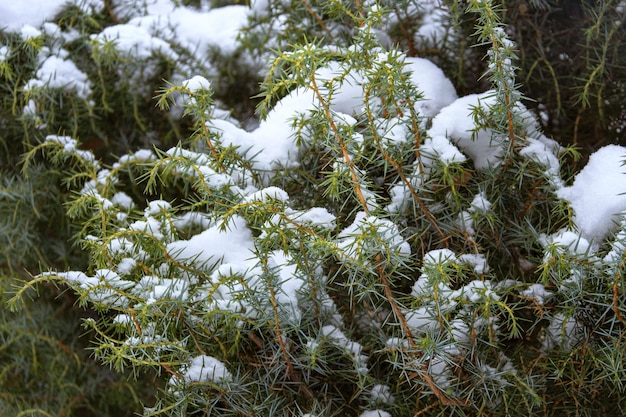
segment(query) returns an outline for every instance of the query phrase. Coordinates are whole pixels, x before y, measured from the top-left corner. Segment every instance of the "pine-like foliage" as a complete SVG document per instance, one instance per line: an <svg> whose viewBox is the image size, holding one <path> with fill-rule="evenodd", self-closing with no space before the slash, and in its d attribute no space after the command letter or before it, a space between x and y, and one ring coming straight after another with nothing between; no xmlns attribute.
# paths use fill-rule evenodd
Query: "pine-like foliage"
<svg viewBox="0 0 626 417"><path fill-rule="evenodd" d="M542 122L546 131L564 143L573 143L589 152L609 143L626 144L624 132L626 113L622 99L617 98L625 93L626 75L623 69L626 65L626 59L624 54L626 10L622 1L547 0L543 1L517 1L507 2L507 18L519 44L521 75L525 90L536 102L532 104L542 115Z"/></svg>
<svg viewBox="0 0 626 417"><path fill-rule="evenodd" d="M132 416L141 410L141 399L148 400L157 388L157 383L147 376L143 378L144 385L137 385L129 373L122 374L101 366L89 357L90 339L81 326L81 320L88 316L73 307L74 297L67 292L60 297L54 289L41 287L36 302L28 302L19 312L10 312L4 308L0 310L0 392L0 414L4 416ZM3 274L0 278L2 293L1 301L5 304L19 281L14 277Z"/></svg>
<svg viewBox="0 0 626 417"><path fill-rule="evenodd" d="M92 338L92 355L106 367L149 380L156 374L163 388L143 401L143 416L439 416L617 415L624 412L626 305L623 294L626 224L621 218L595 242L585 236L565 195L561 169L577 153L544 136L536 117L526 108L518 77L517 47L500 19L504 13L493 2L477 0L440 6L412 2L268 1L256 3L237 49L210 52L211 70L196 76L202 65L168 31L151 33L156 50L137 60L122 55L123 43L97 33L90 36L91 55L83 64L100 83L75 85L69 103L82 103L71 120L56 115L69 109L64 102L46 101L49 84L26 102L23 113L43 130L24 152L22 172L44 180L41 171L55 172L60 192L52 201L64 203L77 245L89 261L46 266L17 290L8 305L18 310L34 287L70 287L79 305L93 312L81 322ZM260 121L243 120L249 131L226 113L223 89L233 88L223 73L231 62L243 62L251 72L260 59L267 60L261 90L256 97ZM109 148L123 155L101 157L78 139L99 132L98 122L85 123L86 114L110 114L118 89L126 107L119 111L128 118L101 132L112 138L133 137L133 145L153 137L153 149ZM482 70L482 92L458 98L454 86L434 62L447 69L457 54L468 50L462 27L468 15L473 21L471 37L485 59L467 66L469 72ZM166 67L172 80L158 88L155 111L144 98ZM15 175L16 202L38 192L26 179ZM130 6L101 10L120 20L137 12ZM428 38L418 29L440 20L448 23ZM187 136L174 147L168 136L176 132ZM251 114L234 105L238 116Z"/></svg>

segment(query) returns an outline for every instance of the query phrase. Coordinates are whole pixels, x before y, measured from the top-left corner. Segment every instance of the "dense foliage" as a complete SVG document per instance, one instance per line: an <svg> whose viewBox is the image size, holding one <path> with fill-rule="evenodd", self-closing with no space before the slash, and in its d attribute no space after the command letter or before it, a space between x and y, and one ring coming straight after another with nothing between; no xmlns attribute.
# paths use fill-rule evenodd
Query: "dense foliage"
<svg viewBox="0 0 626 417"><path fill-rule="evenodd" d="M150 2L76 1L43 27L0 31L0 273L3 291L0 330L0 413L4 415L108 416L293 415L329 416L502 415L619 415L626 412L625 330L626 206L619 176L624 147L607 147L592 156L579 183L571 183L581 145L584 160L601 145L623 143L626 94L623 51L626 6L622 2L538 1L361 1L265 0L247 7L203 1L177 1L168 21L156 19ZM197 14L220 24L241 17L237 38L223 38L224 27L199 45L175 24L179 15L192 25ZM602 219L592 224L577 194L591 181L602 165L613 205L595 202ZM553 42L558 32L566 42Z"/></svg>

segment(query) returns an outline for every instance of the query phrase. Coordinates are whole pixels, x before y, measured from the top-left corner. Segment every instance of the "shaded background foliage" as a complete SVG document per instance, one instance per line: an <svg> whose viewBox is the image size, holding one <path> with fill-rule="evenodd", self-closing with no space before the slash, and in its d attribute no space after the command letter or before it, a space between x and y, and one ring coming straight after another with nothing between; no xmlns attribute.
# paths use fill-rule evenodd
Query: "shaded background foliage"
<svg viewBox="0 0 626 417"><path fill-rule="evenodd" d="M577 145L587 154L609 143L626 144L626 114L623 97L626 92L626 12L622 3L613 0L591 1L577 0L508 1L505 20L519 45L520 69L520 80L527 96L534 100L528 103L540 114L546 133L564 143Z"/></svg>

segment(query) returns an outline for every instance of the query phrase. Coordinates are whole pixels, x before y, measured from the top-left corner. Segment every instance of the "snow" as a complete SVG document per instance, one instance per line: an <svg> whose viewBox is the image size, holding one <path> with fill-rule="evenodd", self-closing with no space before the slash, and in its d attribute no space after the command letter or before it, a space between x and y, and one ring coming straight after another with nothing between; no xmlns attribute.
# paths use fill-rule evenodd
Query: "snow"
<svg viewBox="0 0 626 417"><path fill-rule="evenodd" d="M184 301L188 299L188 284L187 280L177 278L173 279L154 276L144 276L140 281L133 289L134 294L144 300L146 305L154 304L160 300L165 300L169 301L174 300L180 300Z"/></svg>
<svg viewBox="0 0 626 417"><path fill-rule="evenodd" d="M397 225L386 219L381 219L374 216L368 216L363 212L359 212L355 217L354 222L349 226L339 233L337 243L339 247L344 255L344 260L352 262L355 260L369 262L365 260L373 261L372 254L379 253L389 253L391 250L396 255L402 258L408 258L411 254L411 249L409 244L404 239L400 233ZM376 242L372 242L372 239L363 238L374 231L377 233Z"/></svg>
<svg viewBox="0 0 626 417"><path fill-rule="evenodd" d="M367 410L369 411L365 411L359 416L362 417L391 417L391 414L385 411L381 410Z"/></svg>
<svg viewBox="0 0 626 417"><path fill-rule="evenodd" d="M503 157L503 142L507 139L500 137L495 137L492 131L484 129L476 130L472 109L481 107L486 109L495 103L495 97L491 91L484 93L467 95L456 100L451 104L444 108L433 118L432 125L428 132L430 137L446 137L470 157L474 162L475 168L479 170L498 165Z"/></svg>
<svg viewBox="0 0 626 417"><path fill-rule="evenodd" d="M197 53L200 61L206 60L209 48L217 48L224 54L232 54L237 48L237 31L244 26L251 11L248 7L235 5L217 8L206 11L184 6L175 6L171 0L155 0L144 4L141 13L130 6L120 6L119 13L127 12L128 22L108 27L91 38L97 43L112 41L123 55L144 59L157 51L176 59L166 40L173 39ZM299 150L294 142L291 120L317 108L319 104L312 89L298 88L277 103L255 131L247 132L226 121L212 120L211 127L222 132L222 144L238 147L240 153L254 157L253 168L266 172L277 166L296 167ZM415 109L424 116L431 117L438 113L440 109L456 99L456 92L451 82L435 64L423 58L397 56L397 52L391 52L398 61L406 63L405 70L410 73L410 79L423 94L423 99L415 101ZM27 83L27 88L41 87L47 83L52 87L66 89L75 92L84 98L90 94L91 88L88 79L71 61L52 56L37 73L37 78ZM331 110L336 114L343 113L345 117L362 111L364 74L349 73L341 82L333 81L335 91ZM325 80L337 78L343 71L339 64L332 62L317 71L318 85L323 86ZM35 30L42 20L49 19L57 12L62 2L47 2L49 13L42 14L40 19L33 18L27 22ZM211 85L206 78L197 75L183 81L182 85L193 91ZM443 159L462 161L463 156L450 147L452 155L444 154ZM263 9L263 4L257 4L254 9ZM321 87L322 93L326 93L327 88Z"/></svg>
<svg viewBox="0 0 626 417"><path fill-rule="evenodd" d="M23 25L40 26L44 21L49 19L61 10L67 0L22 0L18 1L4 1L0 3L0 28L5 28L10 31L16 31L21 29Z"/></svg>
<svg viewBox="0 0 626 417"><path fill-rule="evenodd" d="M568 200L574 212L574 221L583 237L596 243L601 243L611 232L615 230L619 221L618 215L626 210L626 168L623 163L626 159L626 147L615 145L607 145L591 155L587 164L575 178L574 183L570 186L561 188L557 193L558 197Z"/></svg>
<svg viewBox="0 0 626 417"><path fill-rule="evenodd" d="M210 125L223 132L222 143L232 144L251 155L255 155L254 162L255 169L268 170L275 166L296 167L299 151L294 141L294 129L291 124L294 119L319 108L320 103L313 89L299 87L278 102L261 122L258 128L252 132L246 132L225 121L213 120ZM339 63L331 62L325 67L317 70L316 79L322 95L327 94L326 82L332 83L334 89L331 110L338 120L342 119L342 124L349 126L357 121L349 115L362 113L364 92L361 84L365 81L364 75L352 72L340 79L344 71ZM453 101L457 97L453 86L440 69L431 62L424 59L407 57L403 59L406 64L405 70L411 73L410 79L423 94L423 99L416 101L415 106L417 111L426 116L431 116L437 113L439 109Z"/></svg>
<svg viewBox="0 0 626 417"><path fill-rule="evenodd" d="M489 129L477 129L474 114L476 109L488 114L490 108L496 104L496 95L490 90L480 94L472 94L459 98L444 108L433 118L431 127L428 132L431 139L443 137L448 139L462 151L470 157L474 163L474 167L478 170L499 166L509 144L508 138ZM557 143L541 134L537 120L522 104L517 103L514 110L519 123L526 129L528 135L524 138L525 146L520 150L520 154L546 167L546 175L556 187L560 186L558 154L560 147ZM449 149L449 145L443 142L444 148Z"/></svg>
<svg viewBox="0 0 626 417"><path fill-rule="evenodd" d="M131 154L123 155L119 158L117 162L113 165L113 168L118 168L120 165L134 161L149 161L157 159L152 151L147 149L141 149Z"/></svg>
<svg viewBox="0 0 626 417"><path fill-rule="evenodd" d="M188 383L196 382L211 383L222 385L233 380L233 377L231 373L226 367L224 363L213 357L205 355L201 355L191 359L189 364L183 374L183 379Z"/></svg>
<svg viewBox="0 0 626 417"><path fill-rule="evenodd" d="M377 384L372 387L370 391L370 397L372 402L381 402L387 404L393 404L395 401L395 397L391 393L390 387L386 385Z"/></svg>
<svg viewBox="0 0 626 417"><path fill-rule="evenodd" d="M438 387L444 389L448 389L452 385L452 381L454 377L452 372L451 365L447 359L443 355L435 354L428 358L429 360L429 367L428 369Z"/></svg>
<svg viewBox="0 0 626 417"><path fill-rule="evenodd" d="M45 139L46 143L47 142L57 143L63 146L63 152L77 155L85 161L94 164L97 168L98 164L93 153L89 151L78 149L78 141L70 136L48 135Z"/></svg>
<svg viewBox="0 0 626 417"><path fill-rule="evenodd" d="M553 186L557 189L562 187L563 183L560 177L560 164L558 159L558 155L561 149L560 145L556 142L542 135L536 135L539 137L537 138L526 137L527 144L524 148L520 150L520 155L527 157L527 158L536 162L545 167L545 174Z"/></svg>
<svg viewBox="0 0 626 417"><path fill-rule="evenodd" d="M367 374L368 370L367 363L368 357L362 353L363 347L357 342L353 341L346 336L341 329L333 325L325 325L320 330L320 335L321 335L334 342L339 346L344 348L349 353L353 356L358 371L362 374Z"/></svg>
<svg viewBox="0 0 626 417"><path fill-rule="evenodd" d="M546 290L543 284L537 283L531 285L526 289L521 292L521 295L528 298L533 300L539 305L544 306L545 300L549 298L552 294L552 293Z"/></svg>
<svg viewBox="0 0 626 417"><path fill-rule="evenodd" d="M113 323L124 325L131 323L132 323L132 318L130 315L126 314L117 314L113 319Z"/></svg>
<svg viewBox="0 0 626 417"><path fill-rule="evenodd" d="M174 59L178 56L170 47L168 43L163 40L153 36L144 28L128 24L121 24L110 26L106 28L98 34L90 36L96 45L103 45L109 42L113 42L117 51L121 52L124 56L141 59L145 59L157 52L159 52Z"/></svg>
<svg viewBox="0 0 626 417"><path fill-rule="evenodd" d="M161 223L156 219L152 217L147 217L146 220L138 220L129 225L128 229L146 234L157 239L161 240L165 237L161 229Z"/></svg>
<svg viewBox="0 0 626 417"><path fill-rule="evenodd" d="M575 232L570 230L565 229L559 231L556 233L547 237L541 237L545 247L546 246L550 246L557 250L557 253L564 253L582 255L587 254L590 249L590 242ZM544 261L548 260L547 255Z"/></svg>
<svg viewBox="0 0 626 417"><path fill-rule="evenodd" d="M439 249L435 250L432 250L426 253L423 260L425 266L430 265L430 266L443 265L453 262L457 260L456 254L449 249Z"/></svg>
<svg viewBox="0 0 626 417"><path fill-rule="evenodd" d="M22 38L22 39L26 40L36 38L42 35L42 32L30 25L26 24L20 29L20 34Z"/></svg>
<svg viewBox="0 0 626 417"><path fill-rule="evenodd" d="M449 165L453 163L463 163L467 158L460 152L458 148L451 143L445 136L435 136L434 137L426 139L420 148L421 155L426 159L422 161L425 168L427 168L433 164L428 161L430 160L438 160L444 165Z"/></svg>
<svg viewBox="0 0 626 417"><path fill-rule="evenodd" d="M167 245L167 251L173 259L199 266L218 263L239 264L252 257L254 246L251 232L248 228L244 219L238 216L233 216L223 231L220 225L215 225L192 237L188 240L178 240Z"/></svg>
<svg viewBox="0 0 626 417"><path fill-rule="evenodd" d="M194 93L200 90L209 90L212 84L206 78L202 76L197 75L182 82L182 86Z"/></svg>
<svg viewBox="0 0 626 417"><path fill-rule="evenodd" d="M119 294L131 288L136 284L132 281L124 280L114 271L107 269L99 269L91 276L79 271L55 272L44 272L36 277L49 276L53 276L65 279L71 286L88 292L90 301L93 303L106 305L111 308L126 308L128 303L126 298Z"/></svg>
<svg viewBox="0 0 626 417"><path fill-rule="evenodd" d="M470 212L479 212L484 213L490 210L492 204L487 200L484 192L476 195L473 200L470 204L471 206L469 209Z"/></svg>
<svg viewBox="0 0 626 417"><path fill-rule="evenodd" d="M583 338L583 330L581 325L572 317L568 317L561 313L557 313L554 317L551 318L548 328L546 330L546 336L543 341L542 349L545 353L554 348L560 348L567 352L572 350Z"/></svg>
<svg viewBox="0 0 626 417"><path fill-rule="evenodd" d="M220 134L220 142L225 146L231 145L238 148L238 153L253 159L253 167L261 172L267 172L276 166L291 167L298 167L297 159L298 151L292 137L291 123L287 120L293 115L289 113L284 119L261 122L261 126L252 132L246 131L225 120L213 119L208 123L211 129ZM276 117L275 113L271 113L272 117Z"/></svg>
<svg viewBox="0 0 626 417"><path fill-rule="evenodd" d="M86 74L77 68L73 62L56 56L50 56L44 61L36 72L36 78L30 80L24 87L25 90L33 90L47 87L55 89L59 89L71 91L77 94L81 98L86 99L91 93L91 84Z"/></svg>
<svg viewBox="0 0 626 417"><path fill-rule="evenodd" d="M301 224L308 224L324 228L332 228L335 226L336 216L332 215L326 208L318 207L314 207L305 211L288 210L286 214L295 221Z"/></svg>
<svg viewBox="0 0 626 417"><path fill-rule="evenodd" d="M473 268L476 274L481 275L489 271L489 267L485 255L481 254L463 254L459 256L459 261L461 262L470 264Z"/></svg>
<svg viewBox="0 0 626 417"><path fill-rule="evenodd" d="M132 200L126 193L122 192L118 192L113 196L111 200L113 204L117 205L125 209L131 209L134 207L134 203Z"/></svg>
<svg viewBox="0 0 626 417"><path fill-rule="evenodd" d="M249 8L245 6L233 5L212 9L206 12L196 10L191 7L180 6L176 7L171 0L156 0L146 4L147 15L133 19L128 24L154 28L173 27L176 40L192 51L196 51L201 55L206 55L211 47L217 48L227 55L233 53L237 47L237 38L238 30L243 27L246 22Z"/></svg>
<svg viewBox="0 0 626 417"><path fill-rule="evenodd" d="M151 200L148 204L144 211L146 218L157 214L163 211L171 210L171 203L161 200Z"/></svg>
<svg viewBox="0 0 626 417"><path fill-rule="evenodd" d="M500 297L492 290L492 286L489 280L484 281L480 280L474 280L464 286L459 290L455 291L455 293L460 293L462 297L471 302L476 303L483 302L487 300L492 301L499 301Z"/></svg>
<svg viewBox="0 0 626 417"><path fill-rule="evenodd" d="M117 268L117 272L121 274L130 274L131 270L137 265L137 261L133 258L129 258L128 257L124 258L118 263Z"/></svg>
<svg viewBox="0 0 626 417"><path fill-rule="evenodd" d="M405 317L406 323L413 332L420 334L429 332L438 328L439 324L437 313L433 311L430 307L420 307L406 312Z"/></svg>
<svg viewBox="0 0 626 417"><path fill-rule="evenodd" d="M273 200L283 202L287 202L289 199L289 195L283 190L277 187L271 186L273 187L268 187L247 196L243 201L247 203L254 202L258 202L267 203Z"/></svg>
<svg viewBox="0 0 626 417"><path fill-rule="evenodd" d="M210 160L208 156L202 153L190 151L179 147L174 147L165 152L177 165L175 169L176 172L183 173L195 178L202 178L203 184L210 188L219 189L226 186L232 185L234 186L232 177L223 173L217 172L210 167Z"/></svg>
<svg viewBox="0 0 626 417"><path fill-rule="evenodd" d="M463 320L459 319L455 319L450 322L450 335L456 344L468 344L471 340L471 330L467 324Z"/></svg>
<svg viewBox="0 0 626 417"><path fill-rule="evenodd" d="M435 1L426 1L421 1L420 6L424 11L421 24L416 32L415 37L417 40L426 41L431 41L436 40L441 42L446 36L446 32L445 25L441 23L449 20L448 11L438 7L438 3Z"/></svg>
<svg viewBox="0 0 626 417"><path fill-rule="evenodd" d="M445 75L442 70L429 60L423 58L411 57L405 59L406 65L405 69L411 73L410 81L417 87L423 95L423 98L415 103L416 108L423 116L432 117L439 113L441 109L455 101L457 97L456 91L451 81Z"/></svg>

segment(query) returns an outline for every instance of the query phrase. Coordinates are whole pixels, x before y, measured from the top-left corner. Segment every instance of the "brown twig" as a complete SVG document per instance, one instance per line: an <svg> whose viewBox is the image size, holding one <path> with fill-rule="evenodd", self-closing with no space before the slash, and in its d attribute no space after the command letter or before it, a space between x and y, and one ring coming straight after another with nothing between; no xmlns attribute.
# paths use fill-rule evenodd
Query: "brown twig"
<svg viewBox="0 0 626 417"><path fill-rule="evenodd" d="M333 35L325 24L320 16L315 12L310 5L307 0L300 0L303 5L307 10L309 13L326 33L330 41L333 41L334 39Z"/></svg>
<svg viewBox="0 0 626 417"><path fill-rule="evenodd" d="M419 54L413 39L409 34L406 27L404 20L400 15L400 13L397 7L394 7L394 11L398 20L399 25L403 36L407 43L408 51L408 56L419 56Z"/></svg>
<svg viewBox="0 0 626 417"><path fill-rule="evenodd" d="M382 257L379 253L376 257L377 268L376 268L384 290L385 296L391 307L394 314L399 322L411 350L416 353L417 347L414 338L404 315L398 305L393 295L385 270L385 264L382 260ZM467 406L467 403L456 398L452 398L438 387L433 378L427 370L425 365L423 365L421 371L415 373L420 379L426 383L442 405L449 406ZM417 353L415 355L421 355Z"/></svg>
<svg viewBox="0 0 626 417"><path fill-rule="evenodd" d="M343 139L339 133L337 126L332 117L332 114L326 101L322 96L317 84L315 77L311 75L310 80L315 94L324 110L327 119L342 152L344 160L350 171L353 188L367 217L369 215L369 211L367 203L360 185L360 181L356 171L356 168L353 163Z"/></svg>
<svg viewBox="0 0 626 417"><path fill-rule="evenodd" d="M447 239L447 237L439 227L435 218L410 182L406 176L403 168L399 163L389 156L389 154L384 150L379 137L375 129L371 128L372 132L378 148L381 154L384 158L396 171L407 188L410 192L414 201L416 201L420 207L425 217L427 218L431 225L443 241ZM369 123L373 128L374 122L372 114L369 108L366 111ZM364 102L369 104L370 89L365 90Z"/></svg>
<svg viewBox="0 0 626 417"><path fill-rule="evenodd" d="M275 297L275 293L274 289L272 285L268 285L269 289L270 301L271 302L274 315L274 332L282 354L286 363L288 375L289 379L293 382L299 382L299 378L297 376L291 360L289 354L288 349L284 342L282 333L281 328L281 324L279 318L278 308L278 304Z"/></svg>
<svg viewBox="0 0 626 417"><path fill-rule="evenodd" d="M619 285L618 279L616 279L613 286L613 310L618 320L624 323L626 323L626 321L619 310Z"/></svg>
<svg viewBox="0 0 626 417"><path fill-rule="evenodd" d="M119 24L119 20L113 9L111 2L111 0L103 0L104 6L108 13L111 19L115 24Z"/></svg>

